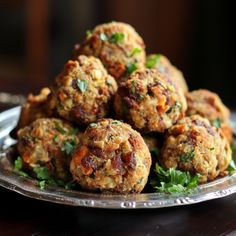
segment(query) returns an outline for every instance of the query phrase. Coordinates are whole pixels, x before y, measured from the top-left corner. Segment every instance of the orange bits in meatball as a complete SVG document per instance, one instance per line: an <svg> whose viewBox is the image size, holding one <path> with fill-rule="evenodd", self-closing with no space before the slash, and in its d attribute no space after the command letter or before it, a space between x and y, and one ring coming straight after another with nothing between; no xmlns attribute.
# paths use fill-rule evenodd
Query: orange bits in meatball
<svg viewBox="0 0 236 236"><path fill-rule="evenodd" d="M184 116L186 109L186 101L182 91L170 80L165 75L149 69L144 69L134 72L126 81L121 83L117 93L115 97L114 106L115 111L118 117L125 120L132 125L136 129L148 132L163 132L177 122L181 118Z"/></svg>
<svg viewBox="0 0 236 236"><path fill-rule="evenodd" d="M138 193L142 191L147 181L151 164L151 157L148 149L141 135L127 124L120 121L109 119L102 119L95 123L91 123L87 128L81 139L81 146L74 151L70 167L71 172L74 178L84 189L91 190L99 190L103 192L126 193Z"/></svg>

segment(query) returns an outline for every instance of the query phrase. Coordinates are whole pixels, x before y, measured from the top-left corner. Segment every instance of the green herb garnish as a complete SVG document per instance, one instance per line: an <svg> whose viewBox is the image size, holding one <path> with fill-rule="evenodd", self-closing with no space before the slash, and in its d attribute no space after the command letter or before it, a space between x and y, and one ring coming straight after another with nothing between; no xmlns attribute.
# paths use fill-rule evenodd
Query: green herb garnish
<svg viewBox="0 0 236 236"><path fill-rule="evenodd" d="M92 33L91 30L87 30L86 32L86 36L89 37L90 37Z"/></svg>
<svg viewBox="0 0 236 236"><path fill-rule="evenodd" d="M137 67L136 63L130 63L126 65L126 69L128 74L130 75L131 74L136 70L137 70L138 67Z"/></svg>
<svg viewBox="0 0 236 236"><path fill-rule="evenodd" d="M167 170L165 170L160 166L156 163L155 169L156 175L157 173L157 178L151 180L150 183L156 190L156 192L161 192L174 194L187 193L191 192L198 184L198 179L199 179L198 175L196 175L192 177L189 172L185 172L171 168Z"/></svg>
<svg viewBox="0 0 236 236"><path fill-rule="evenodd" d="M221 120L219 118L215 118L217 119L213 120L212 125L217 128L220 128L221 126Z"/></svg>
<svg viewBox="0 0 236 236"><path fill-rule="evenodd" d="M77 79L76 83L77 81L77 85L81 92L84 93L86 90L88 86L88 81Z"/></svg>
<svg viewBox="0 0 236 236"><path fill-rule="evenodd" d="M66 130L62 127L61 126L57 121L55 124L56 129L62 134L65 135L66 134Z"/></svg>
<svg viewBox="0 0 236 236"><path fill-rule="evenodd" d="M76 144L75 140L70 140L72 141L66 141L62 147L61 150L67 154L65 155L70 155L73 151L75 148Z"/></svg>
<svg viewBox="0 0 236 236"><path fill-rule="evenodd" d="M59 139L58 135L54 135L53 140L55 143L58 143Z"/></svg>
<svg viewBox="0 0 236 236"><path fill-rule="evenodd" d="M40 189L44 189L45 188L46 182L45 180L41 180L43 181L39 181L38 184L40 188Z"/></svg>
<svg viewBox="0 0 236 236"><path fill-rule="evenodd" d="M49 170L47 167L34 167L33 170L36 175L37 179L42 180L47 180L51 178Z"/></svg>
<svg viewBox="0 0 236 236"><path fill-rule="evenodd" d="M14 172L20 175L21 176L25 177L29 177L29 176L26 172L22 171L23 165L22 158L19 156L18 156L14 163Z"/></svg>
<svg viewBox="0 0 236 236"><path fill-rule="evenodd" d="M136 90L136 86L135 88L136 84L135 80L132 80L131 83L131 89L130 90L132 94L135 94Z"/></svg>
<svg viewBox="0 0 236 236"><path fill-rule="evenodd" d="M98 124L96 123L90 123L89 126L92 127L97 127Z"/></svg>
<svg viewBox="0 0 236 236"><path fill-rule="evenodd" d="M109 41L111 43L117 43L123 41L123 40L125 36L123 33L114 33L111 37Z"/></svg>
<svg viewBox="0 0 236 236"><path fill-rule="evenodd" d="M100 33L100 39L103 41L107 41L108 39L107 35L103 33Z"/></svg>
<svg viewBox="0 0 236 236"><path fill-rule="evenodd" d="M232 158L227 169L227 171L230 173L228 174L232 174L236 172L236 166L233 158Z"/></svg>
<svg viewBox="0 0 236 236"><path fill-rule="evenodd" d="M151 69L152 68L157 64L159 64L161 56L161 54L153 54L155 55L151 55L147 57L146 64L145 64L147 68Z"/></svg>
<svg viewBox="0 0 236 236"><path fill-rule="evenodd" d="M187 153L182 153L184 154L180 155L180 160L181 162L185 162L189 161L193 159L195 154L194 151L194 150L191 151Z"/></svg>
<svg viewBox="0 0 236 236"><path fill-rule="evenodd" d="M131 57L135 55L140 53L142 50L139 48L134 48L131 53L130 56Z"/></svg>
<svg viewBox="0 0 236 236"><path fill-rule="evenodd" d="M175 104L169 108L166 112L168 114L174 110L175 110L177 109L182 110L182 104L179 102L175 102Z"/></svg>

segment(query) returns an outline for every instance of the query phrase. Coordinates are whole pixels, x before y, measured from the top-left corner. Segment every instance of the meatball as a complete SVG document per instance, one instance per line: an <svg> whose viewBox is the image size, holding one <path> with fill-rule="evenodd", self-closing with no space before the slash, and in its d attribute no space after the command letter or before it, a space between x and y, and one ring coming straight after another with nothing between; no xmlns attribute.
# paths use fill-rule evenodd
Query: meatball
<svg viewBox="0 0 236 236"><path fill-rule="evenodd" d="M52 177L63 180L68 180L70 177L69 166L71 158L71 153L79 141L79 132L68 123L59 119L51 118L40 118L33 122L31 125L19 130L18 133L18 142L17 146L19 154L22 158L25 168L26 168L32 171L37 167L47 167Z"/></svg>
<svg viewBox="0 0 236 236"><path fill-rule="evenodd" d="M218 95L210 91L203 89L199 89L201 90L197 90L187 93L186 96L188 107L187 111L187 115L191 115L198 114L208 119L211 123L211 124L217 128L221 128L224 134L230 142L232 139L232 127L230 123L230 112L228 108L224 105Z"/></svg>
<svg viewBox="0 0 236 236"><path fill-rule="evenodd" d="M110 23L102 24L97 26L92 32L88 34L83 44L75 46L75 55L79 55L81 54L88 55L92 55L99 58L107 69L109 73L113 76L118 80L124 76L131 73L138 68L144 67L145 59L146 59L145 48L144 42L134 29L134 28L127 24L118 22L112 22Z"/></svg>
<svg viewBox="0 0 236 236"><path fill-rule="evenodd" d="M94 58L81 55L74 61L68 61L66 64L62 73L57 76L55 84L52 88L52 96L50 102L50 108L56 107L59 116L69 121L73 121L79 124L88 124L106 116L108 111L110 101L112 97L117 90L117 84L114 78L108 74L99 59Z"/></svg>
<svg viewBox="0 0 236 236"><path fill-rule="evenodd" d="M164 75L154 70L147 69L143 69L135 72L131 75L127 81L121 83L115 98L114 107L117 117L128 121L132 126L141 131L150 132L163 132L177 122L181 118L184 116L186 108L186 100L181 90L177 88L175 84Z"/></svg>
<svg viewBox="0 0 236 236"><path fill-rule="evenodd" d="M50 93L50 89L48 88L43 88L38 95L29 94L27 101L25 105L23 105L20 116L19 121L17 126L17 130L31 124L34 121L39 118L47 117L50 116L50 112L47 108L47 100Z"/></svg>
<svg viewBox="0 0 236 236"><path fill-rule="evenodd" d="M70 168L71 172L74 178L84 189L93 190L99 190L102 192L125 193L138 193L142 191L147 181L151 164L151 157L148 149L141 135L127 124L120 121L109 119L102 119L95 123L91 123L87 128L81 139L81 146L73 152Z"/></svg>
<svg viewBox="0 0 236 236"><path fill-rule="evenodd" d="M188 91L188 87L184 77L181 71L179 70L174 66L171 63L164 55L158 54L152 54L147 56L146 65L146 67L150 69L154 69L158 71L159 72L164 73L185 93Z"/></svg>
<svg viewBox="0 0 236 236"><path fill-rule="evenodd" d="M166 168L176 168L181 170L188 171L192 174L199 174L201 183L211 180L213 180L219 175L224 173L228 166L231 159L231 150L229 144L222 133L212 126L208 120L198 115L194 115L192 116L183 118L175 125L171 127L166 135L164 144L161 152L160 163Z"/></svg>

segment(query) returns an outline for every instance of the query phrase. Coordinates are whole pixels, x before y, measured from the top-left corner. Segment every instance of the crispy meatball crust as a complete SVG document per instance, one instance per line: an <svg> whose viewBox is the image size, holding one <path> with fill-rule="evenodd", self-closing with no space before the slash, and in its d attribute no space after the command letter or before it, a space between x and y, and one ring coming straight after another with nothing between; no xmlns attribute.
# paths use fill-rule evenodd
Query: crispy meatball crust
<svg viewBox="0 0 236 236"><path fill-rule="evenodd" d="M141 135L127 124L120 121L109 119L102 119L95 123L91 123L87 128L81 139L81 146L74 151L70 167L71 172L74 178L84 189L91 190L99 190L103 192L124 193L138 193L142 191L147 181L151 164L151 157L148 149Z"/></svg>
<svg viewBox="0 0 236 236"><path fill-rule="evenodd" d="M161 54L152 54L147 56L146 65L147 68L154 69L158 71L156 72L164 73L185 93L188 92L188 87L185 79L181 71L179 70L174 66L171 63L168 59L168 58Z"/></svg>
<svg viewBox="0 0 236 236"><path fill-rule="evenodd" d="M145 48L144 42L134 29L134 28L127 24L118 22L112 22L110 23L102 24L97 26L86 38L83 44L75 46L75 55L92 55L99 58L107 69L109 73L113 76L118 80L122 77L126 76L128 68L134 65L138 68L144 67L145 59L146 59Z"/></svg>
<svg viewBox="0 0 236 236"><path fill-rule="evenodd" d="M230 162L232 154L229 144L222 133L212 126L208 120L198 115L192 115L194 116L182 118L176 125L171 127L166 135L164 145L161 152L160 161L165 168L169 168L174 167L181 170L188 171L193 174L200 174L200 182L202 183L210 180L214 180L219 174L223 174Z"/></svg>
<svg viewBox="0 0 236 236"><path fill-rule="evenodd" d="M56 79L55 84L52 88L52 97L50 103L51 110L55 106L58 114L66 120L73 121L79 124L88 124L106 116L108 111L110 100L111 102L112 97L117 90L117 84L114 78L108 74L99 59L93 57L89 57L81 55L77 59L76 61L68 61L65 66L63 71Z"/></svg>
<svg viewBox="0 0 236 236"><path fill-rule="evenodd" d="M18 143L17 145L18 151L23 160L25 167L32 171L34 167L47 167L53 177L64 180L68 180L70 175L69 168L71 157L70 153L68 153L67 146L70 145L74 146L78 144L79 140L80 133L75 129L68 123L59 119L51 118L40 118L33 122L31 125L19 130L18 133Z"/></svg>
<svg viewBox="0 0 236 236"><path fill-rule="evenodd" d="M152 69L144 69L134 72L127 81L121 83L117 93L115 97L114 106L115 111L119 119L120 118L126 120L134 127L139 130L146 132L163 132L177 122L181 118L184 116L186 108L186 100L181 90L175 86L176 85L163 74L159 73Z"/></svg>
<svg viewBox="0 0 236 236"><path fill-rule="evenodd" d="M43 88L38 95L29 94L27 100L27 102L23 105L20 116L19 121L17 126L17 130L31 124L34 121L39 118L48 117L51 115L49 110L47 108L47 100L50 93L50 89L48 88Z"/></svg>
<svg viewBox="0 0 236 236"><path fill-rule="evenodd" d="M198 114L206 118L210 121L212 125L217 125L218 128L220 126L224 134L229 141L232 141L232 127L230 123L230 112L228 108L223 104L220 98L217 94L205 89L200 89L188 93L186 94L187 104L188 104L187 115L191 115Z"/></svg>

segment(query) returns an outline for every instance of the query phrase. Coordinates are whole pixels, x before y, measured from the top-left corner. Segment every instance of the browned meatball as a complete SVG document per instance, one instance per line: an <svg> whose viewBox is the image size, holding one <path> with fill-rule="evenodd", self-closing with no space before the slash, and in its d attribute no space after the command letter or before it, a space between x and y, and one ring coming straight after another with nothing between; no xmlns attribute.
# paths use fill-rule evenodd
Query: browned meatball
<svg viewBox="0 0 236 236"><path fill-rule="evenodd" d="M52 88L52 96L50 102L50 109L55 107L59 115L67 120L76 122L80 124L88 124L106 116L108 111L110 101L117 89L117 85L115 79L107 73L100 60L93 57L79 56L76 61L68 61L66 64L62 73L57 76L55 84Z"/></svg>
<svg viewBox="0 0 236 236"><path fill-rule="evenodd" d="M179 70L174 66L171 63L164 55L158 54L150 54L152 55L148 55L146 61L146 67L150 69L155 69L159 72L164 73L180 88L181 88L184 93L185 93L188 91L188 87L184 77L181 71Z"/></svg>
<svg viewBox="0 0 236 236"><path fill-rule="evenodd" d="M25 167L31 170L38 167L46 167L50 173L52 177L54 177L63 180L68 180L70 175L69 169L69 165L71 158L71 153L76 145L78 144L79 138L79 132L75 129L68 123L59 119L49 118L41 118L34 121L31 125L19 130L18 133L18 142L17 146L19 154L22 158Z"/></svg>
<svg viewBox="0 0 236 236"><path fill-rule="evenodd" d="M39 118L48 117L52 114L49 113L51 113L47 108L47 102L48 96L50 93L50 89L48 88L43 88L38 95L29 94L27 101L25 105L23 105L20 116L19 121L17 126L17 130L31 124L34 121Z"/></svg>
<svg viewBox="0 0 236 236"><path fill-rule="evenodd" d="M149 69L145 69L134 72L127 81L121 83L117 93L115 97L114 108L118 117L127 121L137 129L148 132L163 132L177 122L181 118L184 116L186 108L186 100L181 90L170 80L165 75Z"/></svg>
<svg viewBox="0 0 236 236"><path fill-rule="evenodd" d="M151 157L148 149L143 139L139 133L134 130L128 125L120 121L109 119L102 119L95 123L91 123L87 128L81 139L81 146L74 151L70 167L71 172L74 178L84 189L93 190L100 190L103 192L126 193L141 192L147 182L151 164Z"/></svg>
<svg viewBox="0 0 236 236"><path fill-rule="evenodd" d="M109 73L113 76L118 80L122 77L133 72L135 69L139 68L144 67L145 60L146 56L145 51L145 47L144 43L142 39L130 25L124 23L116 22L112 22L110 23L102 24L97 26L90 34L88 34L83 44L75 46L75 54L78 55L82 54L87 55L92 55L99 58L107 69Z"/></svg>
<svg viewBox="0 0 236 236"><path fill-rule="evenodd" d="M218 175L223 173L227 168L231 159L231 150L229 144L222 133L212 126L208 120L197 115L183 118L175 125L169 129L165 139L164 145L162 149L160 161L165 168L169 168L173 167L181 170L188 171L192 174L200 174L200 182L204 182L215 179Z"/></svg>
<svg viewBox="0 0 236 236"><path fill-rule="evenodd" d="M187 115L191 115L198 114L208 119L211 123L211 124L217 128L221 128L224 134L230 142L232 139L232 127L230 123L230 112L228 108L224 105L218 95L210 91L203 89L199 89L201 90L197 90L187 93L186 96L188 107L187 111Z"/></svg>

